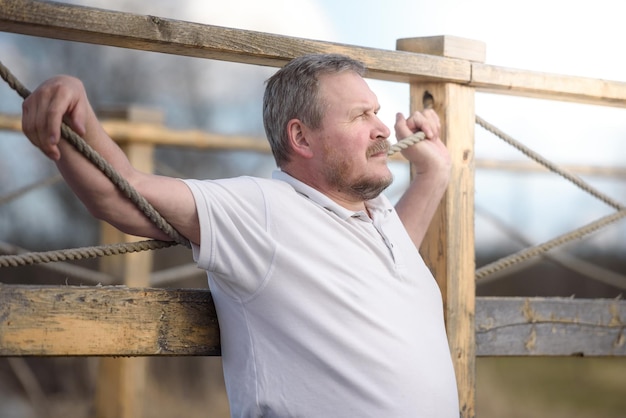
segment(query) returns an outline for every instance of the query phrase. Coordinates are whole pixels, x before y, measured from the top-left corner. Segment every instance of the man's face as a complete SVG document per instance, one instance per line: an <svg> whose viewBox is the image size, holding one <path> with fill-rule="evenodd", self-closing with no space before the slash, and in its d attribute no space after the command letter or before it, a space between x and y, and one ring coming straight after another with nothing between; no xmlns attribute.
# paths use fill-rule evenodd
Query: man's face
<svg viewBox="0 0 626 418"><path fill-rule="evenodd" d="M390 131L377 116L379 106L376 95L372 92L363 78L354 72L339 73L320 77L320 97L324 105L324 115L321 128L316 133L319 140L319 147L321 158L320 171L324 177L330 193L339 193L357 201L370 199L379 195L392 182L392 175L387 165L388 138Z"/></svg>

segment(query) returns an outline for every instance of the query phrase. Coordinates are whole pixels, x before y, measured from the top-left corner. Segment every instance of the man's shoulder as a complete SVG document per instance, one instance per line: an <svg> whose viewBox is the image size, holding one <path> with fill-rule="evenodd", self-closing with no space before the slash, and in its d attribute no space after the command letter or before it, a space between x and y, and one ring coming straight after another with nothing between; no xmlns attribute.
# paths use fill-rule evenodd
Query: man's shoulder
<svg viewBox="0 0 626 418"><path fill-rule="evenodd" d="M238 194L244 197L252 193L261 193L262 195L273 194L287 194L295 192L294 188L288 183L278 179L274 179L251 176L239 176L237 177L201 180L195 179L188 179L182 180L193 190L202 191L205 193L234 194Z"/></svg>

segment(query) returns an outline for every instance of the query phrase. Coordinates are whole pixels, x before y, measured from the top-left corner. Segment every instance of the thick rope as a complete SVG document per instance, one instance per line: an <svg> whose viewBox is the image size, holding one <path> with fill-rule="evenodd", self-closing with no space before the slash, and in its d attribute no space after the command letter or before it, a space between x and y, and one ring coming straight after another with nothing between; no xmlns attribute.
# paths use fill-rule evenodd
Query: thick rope
<svg viewBox="0 0 626 418"><path fill-rule="evenodd" d="M476 279L480 280L494 273L519 263L547 252L556 247L577 239L581 238L623 218L626 217L626 208L617 212L604 217L583 227L557 237L551 240L536 246L530 247L506 257L484 266L476 270Z"/></svg>
<svg viewBox="0 0 626 418"><path fill-rule="evenodd" d="M55 251L39 252L35 252L23 254L2 256L0 258L0 267L13 267L60 261L76 260L131 253L136 252L165 248L178 244L172 241L145 240L145 241L79 248L75 249L67 249Z"/></svg>
<svg viewBox="0 0 626 418"><path fill-rule="evenodd" d="M556 247L585 236L621 219L626 217L626 206L623 205L602 193L576 176L559 167L494 126L490 124L476 115L476 123L514 147L530 158L546 167L551 171L561 176L583 190L610 206L619 211L608 216L546 242L520 251L477 269L476 274L476 281L485 278L492 274L534 257L541 255Z"/></svg>
<svg viewBox="0 0 626 418"><path fill-rule="evenodd" d="M590 194L615 209L620 210L625 209L625 206L599 191L575 175L559 167L539 154L535 152L494 126L490 124L478 116L476 116L476 123L485 129L503 140L530 158L544 166L550 170L566 179L584 191Z"/></svg>
<svg viewBox="0 0 626 418"><path fill-rule="evenodd" d="M113 275L107 274L99 271L95 271L89 268L83 267L78 265L60 261L55 263L41 264L44 269L62 276L67 280L70 279L76 279L83 283L89 283L107 285L114 284L117 280ZM8 243L0 241L0 252L4 255L17 255L30 253L30 251Z"/></svg>
<svg viewBox="0 0 626 418"><path fill-rule="evenodd" d="M179 244L190 247L189 241L179 233L153 208L151 204L132 187L123 177L119 175L111 165L105 160L78 135L65 124L61 124L61 135L90 161L104 173L123 194L127 197L162 231ZM7 83L12 88L25 100L30 94L30 91L22 85L20 81L0 62L0 75Z"/></svg>
<svg viewBox="0 0 626 418"><path fill-rule="evenodd" d="M571 271L596 281L616 287L626 291L626 275L610 270L568 254L563 251L559 252L542 254L542 258L550 261ZM483 216L502 232L510 238L525 247L531 247L533 244L518 230L486 209L475 206L475 213ZM480 284L485 284L504 276L495 272L481 279Z"/></svg>
<svg viewBox="0 0 626 418"><path fill-rule="evenodd" d="M413 145L417 144L425 139L425 134L421 131L413 134L405 138L390 146L390 148L387 154L389 156L408 148Z"/></svg>

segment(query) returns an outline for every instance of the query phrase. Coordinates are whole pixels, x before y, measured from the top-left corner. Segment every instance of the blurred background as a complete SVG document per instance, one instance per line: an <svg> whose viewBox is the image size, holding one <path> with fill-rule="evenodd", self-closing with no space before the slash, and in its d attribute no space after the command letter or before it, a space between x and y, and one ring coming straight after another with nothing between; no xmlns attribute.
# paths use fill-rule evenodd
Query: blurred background
<svg viewBox="0 0 626 418"><path fill-rule="evenodd" d="M516 2L444 0L429 2L421 0L350 0L180 1L88 0L69 3L196 22L383 49L394 49L398 38L452 35L486 42L488 64L521 69L626 82L626 62L621 53L626 32L622 21L626 5L618 0L598 0L591 4L558 0ZM96 110L135 104L162 111L166 127L264 138L260 105L265 81L275 69L0 33L0 58L29 89L60 72L81 78ZM477 362L477 415L483 417L626 417L626 361L622 359L556 358L479 358ZM551 160L568 166L605 167L613 169L609 175L581 175L585 180L620 202L626 202L625 160L626 110L478 93L475 113ZM529 245L543 242L614 211L551 173L479 168L476 175L476 255L477 267ZM589 273L549 260L540 260L527 269L478 285L478 296L571 296L591 298L620 298L626 285L626 222L622 222L569 245L558 252L583 263L599 275L612 277L611 284L589 278ZM0 359L0 417L84 417L91 415L97 359L74 358L34 359L18 360ZM100 228L61 181L0 206L0 241L35 251L96 245ZM219 358L150 358L150 382L147 395L146 417L228 417ZM246 174L268 177L275 166L272 156L255 152L203 151L162 147L156 154L158 172L179 177L214 178ZM37 152L20 133L0 131L0 197L57 173L54 165ZM382 106L380 116L391 127L397 111L409 114L408 85L370 80ZM526 162L526 157L477 126L476 131L476 157L478 161ZM0 283L89 284L35 267L0 269ZM22 100L3 83L0 87L0 113L20 114ZM191 262L191 254L183 249L164 250L155 268ZM392 162L396 180L387 193L394 201L407 185L407 166ZM200 272L181 281L163 284L170 287L206 287L206 277ZM78 263L92 268L98 261L88 260Z"/></svg>

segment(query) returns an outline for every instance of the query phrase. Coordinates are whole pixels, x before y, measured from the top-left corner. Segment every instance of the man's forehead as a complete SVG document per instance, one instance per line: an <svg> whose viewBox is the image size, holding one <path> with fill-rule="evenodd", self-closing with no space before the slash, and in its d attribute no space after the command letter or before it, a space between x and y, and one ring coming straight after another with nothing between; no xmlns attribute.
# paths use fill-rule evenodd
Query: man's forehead
<svg viewBox="0 0 626 418"><path fill-rule="evenodd" d="M378 108L378 102L377 97L371 89L365 79L358 74L352 71L346 71L339 73L325 74L319 78L320 86L320 91L323 97L330 101L337 100L343 103L350 102L352 108L358 106L368 109L374 107Z"/></svg>

